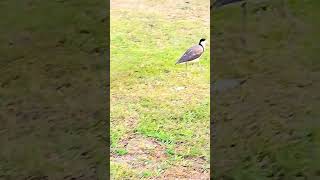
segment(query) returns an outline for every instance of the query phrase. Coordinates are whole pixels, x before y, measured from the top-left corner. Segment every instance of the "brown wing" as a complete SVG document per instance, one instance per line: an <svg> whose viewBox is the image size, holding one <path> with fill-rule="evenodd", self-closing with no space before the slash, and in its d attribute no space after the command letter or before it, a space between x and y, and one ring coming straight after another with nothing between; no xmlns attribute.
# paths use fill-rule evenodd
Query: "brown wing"
<svg viewBox="0 0 320 180"><path fill-rule="evenodd" d="M198 58L202 55L203 51L203 50L202 46L198 45L196 45L192 47L187 50L182 57L178 60L176 64L177 64L190 61L194 60Z"/></svg>

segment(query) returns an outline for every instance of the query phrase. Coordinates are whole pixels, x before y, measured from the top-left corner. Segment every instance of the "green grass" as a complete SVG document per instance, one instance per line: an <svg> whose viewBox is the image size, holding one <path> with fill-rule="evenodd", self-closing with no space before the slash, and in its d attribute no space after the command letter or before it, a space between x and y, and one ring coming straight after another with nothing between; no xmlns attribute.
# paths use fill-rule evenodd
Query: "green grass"
<svg viewBox="0 0 320 180"><path fill-rule="evenodd" d="M111 178L116 179L127 179L138 178L138 172L133 171L135 170L130 170L130 168L126 166L115 163L110 162L112 163L109 165L113 168L111 168L111 174L114 176Z"/></svg>
<svg viewBox="0 0 320 180"><path fill-rule="evenodd" d="M119 0L112 2L111 11L111 128L112 149L125 148L123 142L138 135L150 140L151 139L166 149L156 150L168 156L158 163L169 169L178 165L187 158L199 159L204 156L206 160L203 164L209 164L209 100L210 94L209 45L202 59L203 72L197 65L188 66L188 72L185 71L185 66L175 65L176 60L184 53L187 48L196 43L203 37L209 40L209 3L205 1L201 3L188 4L183 1L175 1L169 6L156 1L140 1L140 7L147 7L146 9L128 7L128 2ZM166 170L160 172L156 169L144 168L142 162L138 162L139 166L147 171L148 178L165 174ZM199 9L203 16L189 17L184 13L196 14ZM115 179L119 170L112 166L113 178ZM134 152L128 151L128 155L135 159ZM139 7L139 5L132 3L132 7ZM175 90L179 87L184 87L181 91ZM116 161L118 157L114 157L111 161ZM121 177L126 178L126 174Z"/></svg>
<svg viewBox="0 0 320 180"><path fill-rule="evenodd" d="M125 155L129 152L125 149L117 149L116 152L116 154L120 156Z"/></svg>

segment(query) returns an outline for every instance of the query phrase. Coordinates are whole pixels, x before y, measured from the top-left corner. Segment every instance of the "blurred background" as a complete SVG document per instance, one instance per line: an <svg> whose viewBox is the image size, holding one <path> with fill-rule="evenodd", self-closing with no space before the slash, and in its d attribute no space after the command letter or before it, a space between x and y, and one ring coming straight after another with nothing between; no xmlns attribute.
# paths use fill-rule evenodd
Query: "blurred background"
<svg viewBox="0 0 320 180"><path fill-rule="evenodd" d="M243 30L243 24L241 3L232 4L211 11L212 19L211 26L213 33L211 46L214 50L213 67L212 71L213 75L214 100L211 105L214 113L214 131L212 155L213 175L217 179L319 179L320 171L318 164L320 159L319 132L320 125L318 120L320 116L318 109L320 96L318 92L320 76L319 49L318 43L320 39L320 22L315 20L320 16L319 10L320 2L316 0L299 1L295 0L270 0L252 1L248 0L247 7L246 31ZM241 40L242 36L246 38L246 45Z"/></svg>

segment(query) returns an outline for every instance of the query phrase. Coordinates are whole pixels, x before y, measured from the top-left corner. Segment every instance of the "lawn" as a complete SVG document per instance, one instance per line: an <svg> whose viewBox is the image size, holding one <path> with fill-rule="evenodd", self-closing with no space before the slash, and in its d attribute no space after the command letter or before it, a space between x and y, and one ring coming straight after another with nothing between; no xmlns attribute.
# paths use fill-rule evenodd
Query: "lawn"
<svg viewBox="0 0 320 180"><path fill-rule="evenodd" d="M112 0L111 5L111 70L110 74L111 110L111 173L112 179L188 178L209 178L209 161L210 91L210 59L209 44L201 60L201 67L194 65L189 65L187 71L184 65L174 65L178 58L192 45L196 44L202 38L210 39L209 24L210 19L209 10L209 1L166 1L144 0L140 1L120 0Z"/></svg>

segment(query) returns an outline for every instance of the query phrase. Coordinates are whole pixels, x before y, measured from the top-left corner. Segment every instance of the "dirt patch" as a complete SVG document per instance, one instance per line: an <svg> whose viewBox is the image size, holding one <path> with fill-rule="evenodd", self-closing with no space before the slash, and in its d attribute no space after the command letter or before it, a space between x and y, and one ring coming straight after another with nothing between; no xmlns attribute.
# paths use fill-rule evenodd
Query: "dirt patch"
<svg viewBox="0 0 320 180"><path fill-rule="evenodd" d="M129 152L125 155L120 156L113 153L111 156L111 161L123 164L125 164L137 170L154 170L156 169L158 164L166 160L165 147L154 140L150 138L143 137L139 135L133 135L128 138L120 142L120 147L123 147Z"/></svg>
<svg viewBox="0 0 320 180"><path fill-rule="evenodd" d="M210 179L209 176L210 178L209 172L202 171L202 172L195 168L179 166L180 167L174 167L170 169L169 169L160 177L157 179L178 179L201 180L205 180Z"/></svg>
<svg viewBox="0 0 320 180"><path fill-rule="evenodd" d="M189 1L181 0L175 0L164 1L163 3L159 3L159 1L148 0L136 1L128 0L130 1L117 0L119 1L112 1L111 4L111 10L116 10L120 9L125 10L132 10L146 12L154 13L155 11L159 12L163 15L167 16L167 18L172 19L185 19L186 15L184 14L189 14L188 18L197 21L199 21L199 17L202 17L203 21L207 23L209 23L210 19L209 15L209 11L210 5L208 1L207 6L200 5L198 4L202 2L195 2L197 1L190 3ZM201 8L201 10L198 9Z"/></svg>
<svg viewBox="0 0 320 180"><path fill-rule="evenodd" d="M111 161L122 164L126 166L141 172L148 170L149 171L156 171L162 164L166 162L169 158L165 152L166 149L165 146L155 141L154 139L145 137L135 134L124 140L119 143L119 145L127 150L128 154L120 156L114 153L111 156ZM170 168L165 170L165 172L158 177L153 177L153 179L193 179L202 180L209 179L209 170L204 167L207 164L204 159L200 158L191 158L185 160L183 165L178 166Z"/></svg>

